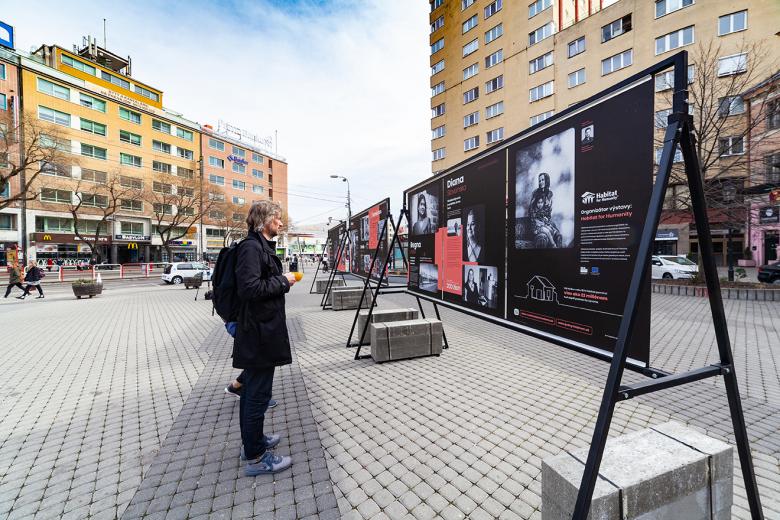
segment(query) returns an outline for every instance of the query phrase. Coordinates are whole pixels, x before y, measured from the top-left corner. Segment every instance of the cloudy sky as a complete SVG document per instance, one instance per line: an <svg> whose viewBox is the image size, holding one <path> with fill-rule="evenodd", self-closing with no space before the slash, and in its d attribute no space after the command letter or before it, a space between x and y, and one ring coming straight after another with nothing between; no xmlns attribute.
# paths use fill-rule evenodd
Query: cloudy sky
<svg viewBox="0 0 780 520"><path fill-rule="evenodd" d="M24 50L51 42L69 48L87 34L103 38L103 18L107 19L107 48L121 55L132 56L134 77L164 91L164 105L196 121L216 126L219 118L263 136L272 136L278 130L278 152L289 161L289 201L292 220L306 225L344 216L345 184L329 178L333 172L350 178L354 213L389 195L394 215L398 211L402 190L430 174L428 3L421 0L298 0L166 1L104 2L77 0L66 3L45 0L19 4L1 18L16 27L17 49Z"/></svg>

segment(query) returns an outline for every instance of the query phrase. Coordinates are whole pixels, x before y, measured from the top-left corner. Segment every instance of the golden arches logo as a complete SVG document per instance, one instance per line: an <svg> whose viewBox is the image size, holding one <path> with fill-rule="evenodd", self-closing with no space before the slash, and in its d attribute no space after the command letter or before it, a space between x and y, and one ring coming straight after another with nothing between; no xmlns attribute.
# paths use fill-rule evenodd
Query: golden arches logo
<svg viewBox="0 0 780 520"><path fill-rule="evenodd" d="M43 237L43 240L46 241L51 241L52 239L51 235L47 234L46 233Z"/></svg>
<svg viewBox="0 0 780 520"><path fill-rule="evenodd" d="M134 242L130 242L132 243L128 243L128 249L133 249L138 250L138 244Z"/></svg>

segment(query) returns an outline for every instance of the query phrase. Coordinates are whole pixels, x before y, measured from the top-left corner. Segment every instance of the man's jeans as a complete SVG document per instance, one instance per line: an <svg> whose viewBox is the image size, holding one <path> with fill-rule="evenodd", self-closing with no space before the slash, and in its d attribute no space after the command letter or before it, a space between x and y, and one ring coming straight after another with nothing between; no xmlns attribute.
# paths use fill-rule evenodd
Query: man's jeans
<svg viewBox="0 0 780 520"><path fill-rule="evenodd" d="M240 403L240 424L242 440L247 460L253 460L263 455L266 449L263 430L264 416L271 398L274 373L274 367L261 369L245 369L242 374L242 389Z"/></svg>

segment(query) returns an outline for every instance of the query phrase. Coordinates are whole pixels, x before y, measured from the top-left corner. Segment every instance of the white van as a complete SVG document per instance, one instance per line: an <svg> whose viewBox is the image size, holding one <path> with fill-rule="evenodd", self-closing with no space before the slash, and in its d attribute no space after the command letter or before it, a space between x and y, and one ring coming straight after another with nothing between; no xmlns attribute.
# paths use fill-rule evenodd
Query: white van
<svg viewBox="0 0 780 520"><path fill-rule="evenodd" d="M212 270L206 264L198 262L177 262L166 265L160 279L169 284L181 284L185 278L193 277L198 273L202 273L203 277L203 281L207 281L211 280Z"/></svg>

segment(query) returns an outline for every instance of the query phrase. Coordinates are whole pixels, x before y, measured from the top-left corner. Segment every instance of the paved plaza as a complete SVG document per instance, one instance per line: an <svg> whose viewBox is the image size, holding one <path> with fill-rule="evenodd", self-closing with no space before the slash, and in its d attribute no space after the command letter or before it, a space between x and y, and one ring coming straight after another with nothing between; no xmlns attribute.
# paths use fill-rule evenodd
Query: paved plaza
<svg viewBox="0 0 780 520"><path fill-rule="evenodd" d="M142 280L107 283L105 294L90 300L75 300L68 286L46 285L47 299L0 300L0 518L288 518L541 519L541 459L589 444L608 364L447 309L441 312L451 348L440 356L377 365L369 360L353 361L354 350L344 347L354 313L321 310L305 279L288 296L288 320L295 362L277 371L273 394L281 403L266 417L271 429L284 437L277 451L294 455L293 469L273 476L243 477L239 458L238 401L222 392L225 385L237 372L230 367L231 342L207 301L193 299L196 291ZM725 301L759 485L767 519L780 516L780 303ZM712 379L618 404L611 433L617 435L674 419L721 440L734 442L722 380ZM655 367L680 372L718 361L705 299L655 294L650 356ZM736 456L733 518L750 518ZM415 306L415 300L405 295L381 296L382 308ZM628 373L626 382L643 378Z"/></svg>

